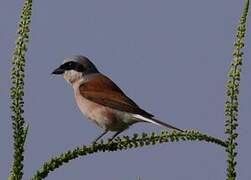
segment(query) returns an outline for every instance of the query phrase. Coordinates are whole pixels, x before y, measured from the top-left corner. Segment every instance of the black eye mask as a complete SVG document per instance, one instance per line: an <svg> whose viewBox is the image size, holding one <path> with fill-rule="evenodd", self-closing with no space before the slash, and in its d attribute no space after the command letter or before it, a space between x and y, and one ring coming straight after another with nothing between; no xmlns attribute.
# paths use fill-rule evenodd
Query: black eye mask
<svg viewBox="0 0 251 180"><path fill-rule="evenodd" d="M67 62L60 66L60 69L67 70L74 70L78 72L84 72L85 68L83 67L84 66L76 62L72 61L68 62Z"/></svg>

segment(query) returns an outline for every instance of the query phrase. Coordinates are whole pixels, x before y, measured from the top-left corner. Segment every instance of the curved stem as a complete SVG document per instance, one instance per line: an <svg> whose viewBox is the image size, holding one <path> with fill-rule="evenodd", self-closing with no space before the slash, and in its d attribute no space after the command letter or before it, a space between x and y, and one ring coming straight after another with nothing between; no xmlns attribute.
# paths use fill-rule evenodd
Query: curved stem
<svg viewBox="0 0 251 180"><path fill-rule="evenodd" d="M114 151L118 151L125 150L131 148L136 148L149 145L153 145L161 143L173 142L178 141L204 141L216 144L226 148L227 144L222 140L193 130L191 131L179 132L173 131L175 132L170 133L166 131L161 132L159 135L155 133L148 134L144 133L140 136L136 134L132 137L125 136L122 138L118 137L112 141L105 142L104 144L102 140L100 144L94 144L87 146L83 145L76 148L68 151L52 158L43 164L40 170L39 169L31 179L34 180L40 180L46 177L52 171L66 163L81 156L84 156L90 154L101 152Z"/></svg>
<svg viewBox="0 0 251 180"><path fill-rule="evenodd" d="M227 180L234 180L236 177L236 172L235 167L237 163L236 160L237 152L236 148L237 144L236 140L238 135L236 129L238 125L238 111L239 105L238 101L239 95L240 77L241 73L241 67L243 59L243 54L242 49L244 46L244 42L243 44L246 28L246 21L248 13L249 5L249 0L245 0L244 6L237 31L235 44L234 45L233 60L232 60L228 76L227 89L225 107L225 115L226 119L225 124L225 133L228 135L227 140L227 145L226 149L227 155Z"/></svg>
<svg viewBox="0 0 251 180"><path fill-rule="evenodd" d="M20 19L18 26L18 34L15 47L13 54L12 60L11 79L12 86L10 90L11 102L11 106L10 106L12 113L12 117L11 115L12 120L13 136L14 141L13 146L14 150L11 171L10 169L10 174L8 179L13 180L21 180L23 175L24 146L28 130L28 126L25 123L23 116L23 112L24 112L23 108L24 102L23 98L24 94L24 78L25 74L24 70L25 66L25 54L27 50L28 41L29 37L29 27L31 20L32 4L32 0L24 0L24 3Z"/></svg>

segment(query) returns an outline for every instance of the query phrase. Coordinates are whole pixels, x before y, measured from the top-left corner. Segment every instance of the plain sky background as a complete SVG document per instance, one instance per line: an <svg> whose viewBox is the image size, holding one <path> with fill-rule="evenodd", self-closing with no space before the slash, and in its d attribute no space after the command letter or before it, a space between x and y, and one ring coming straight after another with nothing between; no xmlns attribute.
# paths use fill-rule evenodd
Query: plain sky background
<svg viewBox="0 0 251 180"><path fill-rule="evenodd" d="M24 179L28 179L49 157L73 148L78 145L88 144L102 131L87 120L79 111L73 97L73 90L62 78L50 75L53 69L60 65L64 58L76 54L83 54L90 58L102 72L110 77L133 99L143 108L163 120L185 129L193 128L217 137L224 137L224 97L226 76L231 58L235 33L242 7L244 1L228 0L129 0L125 1L119 0L35 0L33 4L33 10L29 48L26 58L25 99L25 119L30 126L25 149L25 158ZM48 176L47 180L80 180L85 179L136 180L139 175L142 180L162 179L177 180L187 179L192 180L220 180L225 179L226 159L224 149L218 146L201 142L178 142L152 146L120 152L108 153L100 153L79 158L59 168ZM0 57L1 61L0 72L0 112L1 116L0 127L0 179L7 179L12 156L12 134L9 105L9 98L11 57L16 35L16 29L23 1L17 0L0 0ZM244 65L241 79L238 151L238 163L237 167L238 179L245 180L250 179L251 145L250 141L251 111L251 54L250 48L251 36L247 34L246 40ZM136 124L122 135L145 132L160 131L159 127L147 124ZM250 25L247 33L251 32Z"/></svg>

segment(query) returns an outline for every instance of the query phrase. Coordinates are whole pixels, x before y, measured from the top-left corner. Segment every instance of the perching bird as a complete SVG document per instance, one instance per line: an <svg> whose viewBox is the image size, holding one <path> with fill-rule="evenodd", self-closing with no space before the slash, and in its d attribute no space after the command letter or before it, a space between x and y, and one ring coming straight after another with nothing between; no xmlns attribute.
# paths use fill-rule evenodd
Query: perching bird
<svg viewBox="0 0 251 180"><path fill-rule="evenodd" d="M153 115L140 108L136 103L127 96L125 94L114 82L104 75L100 73L93 63L86 57L78 55L65 59L63 64L53 71L52 74L60 75L61 74L63 75L65 80L73 86L75 98L79 108L84 115L90 120L95 123L105 131L102 134L96 138L94 142L97 141L109 131L113 131L117 132L113 135L112 139L135 123L140 122L146 122L158 125L163 127L177 130L183 132L182 130L175 127L159 120L155 119Z"/></svg>

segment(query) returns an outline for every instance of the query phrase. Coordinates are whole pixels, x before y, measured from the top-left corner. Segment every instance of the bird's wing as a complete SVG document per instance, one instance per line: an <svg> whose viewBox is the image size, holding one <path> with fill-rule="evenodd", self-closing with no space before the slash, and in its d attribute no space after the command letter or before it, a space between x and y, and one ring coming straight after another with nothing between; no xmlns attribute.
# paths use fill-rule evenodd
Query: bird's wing
<svg viewBox="0 0 251 180"><path fill-rule="evenodd" d="M141 115L148 117L153 117L153 115L141 109L135 102L125 95L121 89L111 80L107 77L101 74L100 74L93 77L88 81L80 85L79 88L80 94L85 98L98 104L118 110Z"/></svg>

